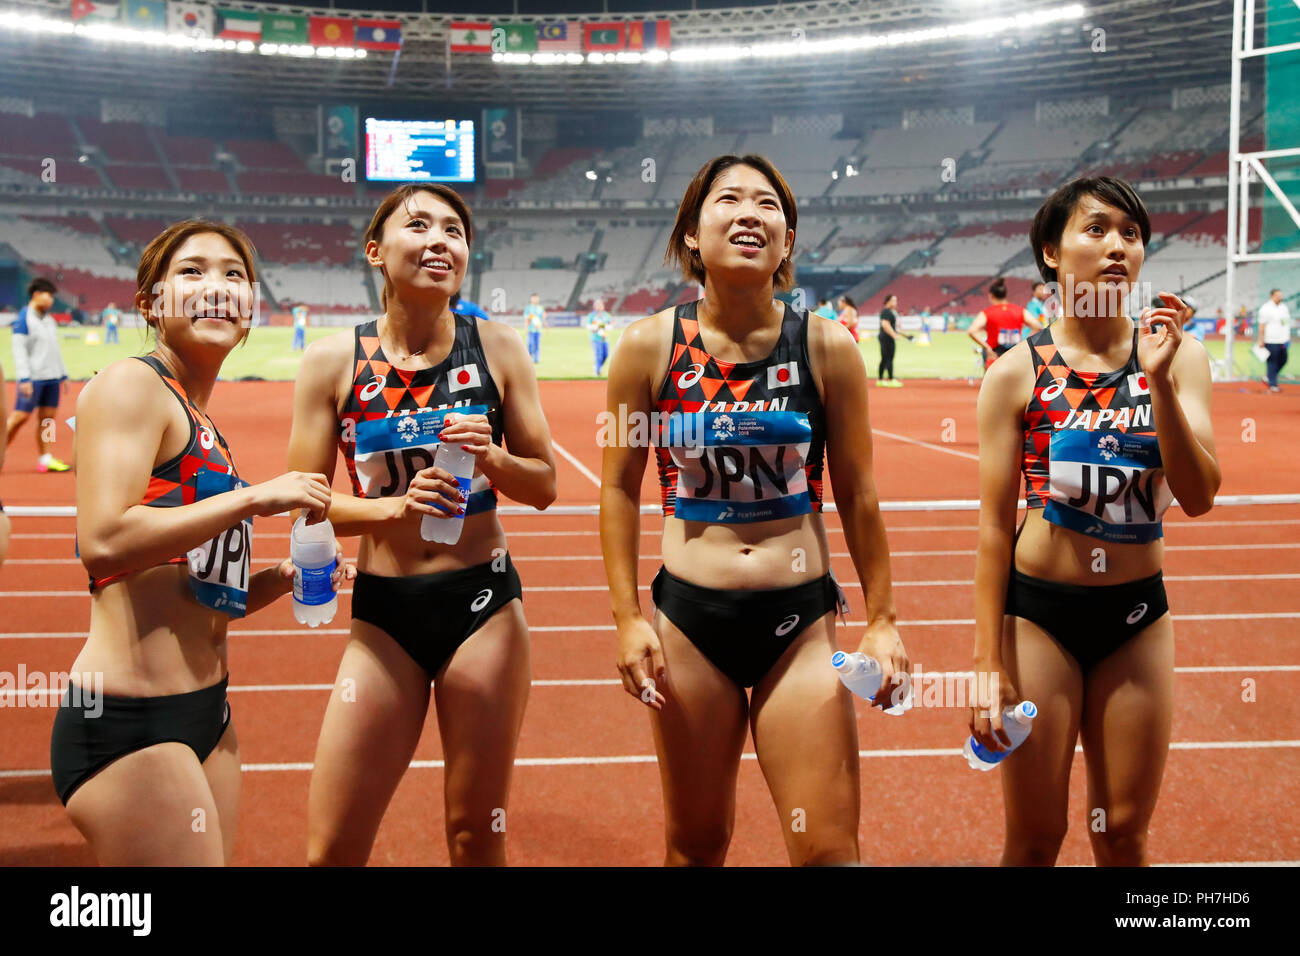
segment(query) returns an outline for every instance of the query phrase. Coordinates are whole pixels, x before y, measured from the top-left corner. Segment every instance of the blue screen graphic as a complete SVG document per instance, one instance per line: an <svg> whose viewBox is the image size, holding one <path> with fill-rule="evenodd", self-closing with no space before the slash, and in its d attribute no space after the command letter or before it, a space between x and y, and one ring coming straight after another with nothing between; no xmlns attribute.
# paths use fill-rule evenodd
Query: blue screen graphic
<svg viewBox="0 0 1300 956"><path fill-rule="evenodd" d="M366 175L368 180L380 182L437 182L470 183L475 182L475 130L473 120L388 120L369 117L365 119Z"/></svg>

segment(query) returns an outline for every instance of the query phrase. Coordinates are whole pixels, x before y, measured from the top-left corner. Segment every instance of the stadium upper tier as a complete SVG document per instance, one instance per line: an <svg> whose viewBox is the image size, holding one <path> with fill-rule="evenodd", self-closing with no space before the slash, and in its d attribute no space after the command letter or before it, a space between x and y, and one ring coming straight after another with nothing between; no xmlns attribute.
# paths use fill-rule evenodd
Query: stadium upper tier
<svg viewBox="0 0 1300 956"><path fill-rule="evenodd" d="M811 123L796 134L744 131L705 136L655 135L606 149L526 142L528 179L490 181L465 191L471 206L487 200L590 205L512 218L508 204L489 207L478 217L475 250L489 254L480 273L468 277L465 292L493 310L517 315L534 291L548 308L585 307L598 296L615 312L638 315L696 293L662 262L673 210L697 170L715 155L758 153L774 161L805 206L794 252L802 285L846 287L845 275L877 273L880 279L858 289L870 311L886 291L897 291L908 309L972 311L984 305L979 287L999 271L1011 277L1014 299L1036 275L1026 238L1036 195L1018 196L1020 188L1051 188L1079 175L1114 174L1137 182L1156 214L1143 279L1193 296L1205 310L1222 306L1225 227L1219 178L1226 174L1226 105L1210 108L1179 110L1127 107L1117 113L1060 120L1037 119L1033 110L1009 110L996 122L879 126L845 132ZM130 302L140 247L177 217L176 200L194 195L197 209L235 221L253 237L267 294L278 304L305 302L317 311L358 312L377 308L377 285L361 254L361 232L385 188L321 174L299 139L187 136L142 123L105 123L96 115L39 111L32 117L0 112L0 184L40 186L0 219L0 240L14 249L28 272L54 274L62 289L91 309ZM1244 149L1262 147L1259 105L1246 103ZM291 212L267 203L279 196L307 197L319 208ZM1245 269L1242 301L1252 301L1257 270ZM93 216L78 199L81 186L96 190ZM936 201L920 216L909 205L928 198ZM622 211L598 205L607 199L626 204ZM1251 217L1251 241L1258 240L1258 218ZM846 273L825 279L836 266Z"/></svg>

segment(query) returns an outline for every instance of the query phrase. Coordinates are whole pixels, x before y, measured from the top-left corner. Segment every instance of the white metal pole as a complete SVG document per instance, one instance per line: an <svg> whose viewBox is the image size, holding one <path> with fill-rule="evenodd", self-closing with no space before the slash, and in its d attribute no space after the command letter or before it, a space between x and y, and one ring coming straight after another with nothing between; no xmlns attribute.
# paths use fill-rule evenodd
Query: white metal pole
<svg viewBox="0 0 1300 956"><path fill-rule="evenodd" d="M1237 191L1240 168L1239 158L1241 67L1240 55L1243 37L1243 0L1234 0L1233 35L1231 57L1229 172L1226 247L1225 312L1228 319L1226 327L1225 346L1226 378L1235 380L1235 366L1233 360L1234 327L1236 314L1235 281Z"/></svg>

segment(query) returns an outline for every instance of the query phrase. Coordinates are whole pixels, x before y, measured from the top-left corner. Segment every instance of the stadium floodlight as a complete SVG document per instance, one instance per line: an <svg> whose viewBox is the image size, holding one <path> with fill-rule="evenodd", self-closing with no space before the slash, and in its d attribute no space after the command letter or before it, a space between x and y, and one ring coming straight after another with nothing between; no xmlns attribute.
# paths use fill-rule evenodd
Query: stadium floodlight
<svg viewBox="0 0 1300 956"><path fill-rule="evenodd" d="M600 65L674 62L684 64L728 62L756 58L777 58L823 56L972 37L983 38L1013 30L1028 30L1056 23L1083 19L1087 12L1080 3L917 30L886 33L870 33L813 40L758 42L687 47L673 50L602 52L557 54L553 53L493 53L493 62L511 65L550 65L555 63Z"/></svg>

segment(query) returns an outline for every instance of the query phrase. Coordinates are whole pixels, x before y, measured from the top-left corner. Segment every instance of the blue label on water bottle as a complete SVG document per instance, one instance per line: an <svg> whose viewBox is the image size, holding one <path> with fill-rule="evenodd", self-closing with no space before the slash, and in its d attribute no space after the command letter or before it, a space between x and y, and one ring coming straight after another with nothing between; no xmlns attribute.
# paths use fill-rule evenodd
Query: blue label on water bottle
<svg viewBox="0 0 1300 956"><path fill-rule="evenodd" d="M980 760L985 763L992 764L996 764L1002 761L1011 752L1010 750L996 751L990 751L983 747L979 741L972 736L970 739L972 753Z"/></svg>
<svg viewBox="0 0 1300 956"><path fill-rule="evenodd" d="M316 606L329 603L335 595L331 582L331 578L336 568L337 560L333 559L329 564L319 568L296 568L294 580L294 599L300 604L307 606Z"/></svg>
<svg viewBox="0 0 1300 956"><path fill-rule="evenodd" d="M468 510L471 492L472 477L464 477L456 476L456 480L463 500L460 508ZM465 515L447 511L447 509L436 503L431 503L433 507L448 514L450 518L457 520L463 520Z"/></svg>

